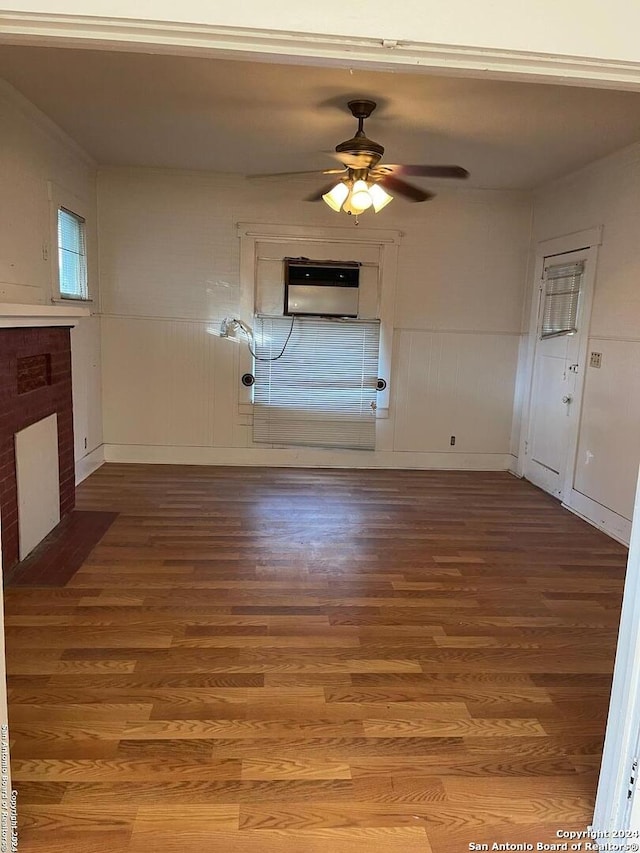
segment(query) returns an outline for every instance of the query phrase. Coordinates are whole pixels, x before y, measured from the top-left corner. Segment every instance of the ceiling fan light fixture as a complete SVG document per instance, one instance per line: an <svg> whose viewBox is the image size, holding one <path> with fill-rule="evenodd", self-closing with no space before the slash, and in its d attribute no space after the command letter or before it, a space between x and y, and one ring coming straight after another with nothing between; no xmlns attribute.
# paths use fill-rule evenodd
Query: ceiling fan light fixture
<svg viewBox="0 0 640 853"><path fill-rule="evenodd" d="M350 215L358 216L361 211L353 207L351 200L351 194L344 203L341 211Z"/></svg>
<svg viewBox="0 0 640 853"><path fill-rule="evenodd" d="M340 212L341 209L349 194L349 187L343 182L339 182L327 193L325 193L322 197L326 204L336 212Z"/></svg>
<svg viewBox="0 0 640 853"><path fill-rule="evenodd" d="M388 193L378 184L374 184L369 187L369 193L371 197L375 214L377 213L392 201L394 197Z"/></svg>
<svg viewBox="0 0 640 853"><path fill-rule="evenodd" d="M359 213L364 211L371 207L374 202L370 193L369 187L365 181L361 179L355 181L350 198L352 208Z"/></svg>
<svg viewBox="0 0 640 853"><path fill-rule="evenodd" d="M393 189L394 194L414 202L424 202L433 198L435 194L404 180L402 176L428 177L462 179L470 177L468 171L458 165L414 164L385 165L380 162L384 154L384 147L366 136L364 129L364 122L376 108L376 103L366 98L359 98L348 101L348 107L352 115L358 122L358 128L353 137L335 146L335 158L341 163L343 168L324 169L314 174L338 176L333 179L338 182L332 187L333 181L307 196L305 201L318 202L321 198L333 211L355 216L356 222L359 215L370 208L377 214L395 198L387 192L385 186ZM294 177L309 172L289 172L272 175L251 175L247 177Z"/></svg>

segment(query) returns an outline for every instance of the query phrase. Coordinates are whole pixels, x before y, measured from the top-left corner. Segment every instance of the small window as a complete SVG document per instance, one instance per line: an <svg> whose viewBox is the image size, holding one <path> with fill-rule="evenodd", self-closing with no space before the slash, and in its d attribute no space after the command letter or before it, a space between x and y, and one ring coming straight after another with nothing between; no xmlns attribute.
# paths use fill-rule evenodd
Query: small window
<svg viewBox="0 0 640 853"><path fill-rule="evenodd" d="M61 298L84 300L88 298L85 219L63 207L59 207L57 227L58 235L58 254L59 290Z"/></svg>
<svg viewBox="0 0 640 853"><path fill-rule="evenodd" d="M584 270L584 261L579 263L550 266L545 268L544 279L545 284L544 295L544 307L542 321L541 338L546 338L576 333L579 300Z"/></svg>

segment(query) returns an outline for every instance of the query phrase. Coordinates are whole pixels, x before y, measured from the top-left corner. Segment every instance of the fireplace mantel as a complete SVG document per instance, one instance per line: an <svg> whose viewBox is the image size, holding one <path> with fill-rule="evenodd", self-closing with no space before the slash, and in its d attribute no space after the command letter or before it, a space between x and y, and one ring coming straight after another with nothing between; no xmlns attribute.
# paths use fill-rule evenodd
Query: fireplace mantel
<svg viewBox="0 0 640 853"><path fill-rule="evenodd" d="M90 311L88 307L72 305L17 304L11 303L0 303L0 328L67 327L76 326L79 320L90 315Z"/></svg>

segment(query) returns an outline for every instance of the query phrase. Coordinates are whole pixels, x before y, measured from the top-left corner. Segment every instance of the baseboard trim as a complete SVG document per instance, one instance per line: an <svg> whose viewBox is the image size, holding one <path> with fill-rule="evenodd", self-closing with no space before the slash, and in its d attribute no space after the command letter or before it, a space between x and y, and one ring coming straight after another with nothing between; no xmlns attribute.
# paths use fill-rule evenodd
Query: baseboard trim
<svg viewBox="0 0 640 853"><path fill-rule="evenodd" d="M625 518L574 489L570 494L567 502L562 504L563 507L604 532L609 536L627 547L629 546L631 531L631 522Z"/></svg>
<svg viewBox="0 0 640 853"><path fill-rule="evenodd" d="M518 457L514 454L510 454L508 458L509 459L508 468L507 470L514 476L522 480L522 474L519 468L519 461Z"/></svg>
<svg viewBox="0 0 640 853"><path fill-rule="evenodd" d="M104 459L108 462L151 464L223 465L236 466L359 468L464 470L505 471L509 469L512 457L507 453L459 453L337 450L306 448L288 448L284 449L189 447L104 444Z"/></svg>
<svg viewBox="0 0 640 853"><path fill-rule="evenodd" d="M75 471L76 485L80 484L85 479L96 470L104 464L105 460L105 445L99 445L99 446L79 460L76 460L75 467Z"/></svg>

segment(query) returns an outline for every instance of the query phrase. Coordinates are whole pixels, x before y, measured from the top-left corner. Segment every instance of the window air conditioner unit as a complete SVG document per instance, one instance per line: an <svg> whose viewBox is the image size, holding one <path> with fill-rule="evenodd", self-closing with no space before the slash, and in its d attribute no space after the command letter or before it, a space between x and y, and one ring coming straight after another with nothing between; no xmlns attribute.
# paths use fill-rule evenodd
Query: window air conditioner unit
<svg viewBox="0 0 640 853"><path fill-rule="evenodd" d="M289 316L296 315L357 318L358 314L359 276L360 266L359 262L325 261L310 260L305 258L285 258L285 295L284 314Z"/></svg>

